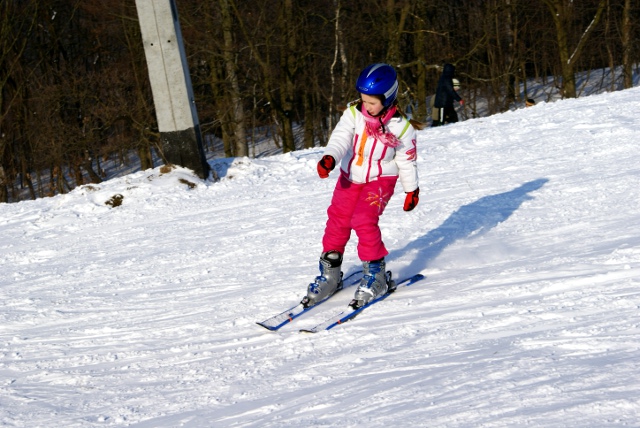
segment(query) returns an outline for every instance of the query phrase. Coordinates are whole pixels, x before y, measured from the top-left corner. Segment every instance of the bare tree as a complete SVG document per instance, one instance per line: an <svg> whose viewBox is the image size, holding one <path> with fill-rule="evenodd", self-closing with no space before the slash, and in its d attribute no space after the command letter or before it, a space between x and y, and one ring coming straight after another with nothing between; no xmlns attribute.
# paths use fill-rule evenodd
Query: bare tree
<svg viewBox="0 0 640 428"><path fill-rule="evenodd" d="M223 139L225 157L257 155L255 145L250 149L247 142L269 137L278 150L287 151L325 143L344 104L357 96L353 83L361 69L372 62L388 62L396 66L401 86L401 105L410 104L414 119L425 120L427 96L434 92L443 63L455 63L465 102L465 117L479 116L479 100L488 102L488 114L513 107L531 77L562 88L565 98L578 95L574 76L579 71L622 65L624 87L631 87L639 31L637 2L630 0L541 0L536 2L517 0L364 0L358 3L338 0L180 0L181 22L205 144ZM80 184L105 178L104 162L110 159L129 165L129 157L145 169L153 166L158 154L159 135L135 9L130 0L9 0L0 2L0 203L64 192ZM294 135L295 124L305 127L302 136Z"/></svg>
<svg viewBox="0 0 640 428"><path fill-rule="evenodd" d="M328 122L328 128L333 129L335 125L335 116L334 111L336 103L336 89L340 91L337 96L340 101L345 99L344 89L346 85L348 66L348 61L346 56L344 34L342 26L342 7L341 0L334 0L335 15L334 22L334 52L333 59L330 66L330 72L331 86L329 99Z"/></svg>
<svg viewBox="0 0 640 428"><path fill-rule="evenodd" d="M569 32L569 28L571 21L574 16L574 5L572 1L568 0L543 0L549 9L554 21L563 81L563 95L568 98L575 98L577 95L575 77L575 66L590 36L598 23L606 5L606 0L600 0L595 13L591 21L587 27L582 33L572 51L570 49Z"/></svg>
<svg viewBox="0 0 640 428"><path fill-rule="evenodd" d="M265 25L273 23L275 25L267 29L266 38L258 39L255 32L266 28L254 27L250 29L245 21L246 16L240 12L234 0L229 0L242 33L261 72L260 77L264 95L274 113L283 142L282 147L284 152L295 150L292 113L294 96L294 79L298 66L295 50L297 46L292 17L293 9L293 4L291 0L280 0L278 7L274 7L271 1L253 9L258 11L256 19ZM273 69L275 65L270 61L273 56L278 57L277 72ZM261 39L263 43L257 43Z"/></svg>
<svg viewBox="0 0 640 428"><path fill-rule="evenodd" d="M230 102L229 111L230 126L233 131L234 152L235 156L248 156L248 149L245 130L246 126L245 119L245 115L237 71L237 65L235 57L232 10L228 0L219 0L219 4L222 20L222 28L224 45L223 50L223 58L225 67L227 87Z"/></svg>
<svg viewBox="0 0 640 428"><path fill-rule="evenodd" d="M624 4L621 25L622 29L621 33L622 55L623 72L624 88L631 88L633 85L632 74L632 45L633 47L632 31L633 27L631 17L631 0L624 0Z"/></svg>
<svg viewBox="0 0 640 428"><path fill-rule="evenodd" d="M30 152L22 137L25 96L32 74L25 64L25 56L28 52L30 38L36 29L38 14L38 2L33 0L22 2L5 1L0 3L0 202L8 202L10 190L13 194L14 179L20 172L21 182L29 187L31 198L35 197L30 179Z"/></svg>

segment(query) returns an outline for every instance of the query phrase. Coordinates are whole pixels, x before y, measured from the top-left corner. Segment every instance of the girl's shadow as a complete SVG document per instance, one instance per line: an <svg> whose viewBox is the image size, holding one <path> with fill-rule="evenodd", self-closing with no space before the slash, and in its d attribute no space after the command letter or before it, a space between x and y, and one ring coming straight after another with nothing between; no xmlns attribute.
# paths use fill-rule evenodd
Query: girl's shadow
<svg viewBox="0 0 640 428"><path fill-rule="evenodd" d="M427 267L428 263L433 260L448 246L461 239L480 236L487 232L510 217L520 206L525 201L534 199L529 193L536 191L549 181L545 177L524 184L508 192L483 197L472 203L461 207L447 218L443 224L402 248L391 252L389 258L398 259L408 252L417 250L419 254L406 270L410 272L419 272Z"/></svg>

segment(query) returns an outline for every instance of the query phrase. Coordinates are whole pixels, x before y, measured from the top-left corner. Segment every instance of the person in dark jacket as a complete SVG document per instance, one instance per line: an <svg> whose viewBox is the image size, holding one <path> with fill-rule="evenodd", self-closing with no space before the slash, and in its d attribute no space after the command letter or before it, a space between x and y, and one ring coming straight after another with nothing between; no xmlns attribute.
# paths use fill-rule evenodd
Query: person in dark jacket
<svg viewBox="0 0 640 428"><path fill-rule="evenodd" d="M458 122L458 116L453 104L455 100L463 106L464 101L454 88L453 79L455 71L455 66L448 63L444 65L442 74L438 82L434 102L434 108L437 109L438 119L433 121L431 126L436 126L443 125L447 123L453 123Z"/></svg>

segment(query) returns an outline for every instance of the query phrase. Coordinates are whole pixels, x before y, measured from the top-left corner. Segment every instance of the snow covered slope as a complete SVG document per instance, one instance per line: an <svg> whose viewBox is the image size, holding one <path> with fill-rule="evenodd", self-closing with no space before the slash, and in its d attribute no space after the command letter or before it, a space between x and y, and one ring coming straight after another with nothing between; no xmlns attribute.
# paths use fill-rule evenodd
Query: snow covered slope
<svg viewBox="0 0 640 428"><path fill-rule="evenodd" d="M326 211L337 174L320 181L314 168L323 151L319 148L257 159L212 160L223 180L205 183L183 169L143 171L52 198L0 206L0 425L23 427L391 427L587 427L640 426L640 88L625 91L551 103L419 132L420 205L410 214L402 210L403 194L394 196L380 222L390 253L386 264L398 276L421 272L428 280L397 293L349 323L316 335L300 335L297 328L308 327L349 302L352 291L343 291L325 305L273 334L254 324L298 301L316 272ZM354 237L345 256L345 274L358 268ZM121 206L106 205L116 195L122 195Z"/></svg>

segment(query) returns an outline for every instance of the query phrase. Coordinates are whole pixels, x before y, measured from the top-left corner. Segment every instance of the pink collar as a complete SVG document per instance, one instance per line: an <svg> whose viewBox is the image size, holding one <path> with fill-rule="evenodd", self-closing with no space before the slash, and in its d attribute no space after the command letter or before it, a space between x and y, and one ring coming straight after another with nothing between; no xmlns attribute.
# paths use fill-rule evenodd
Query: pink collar
<svg viewBox="0 0 640 428"><path fill-rule="evenodd" d="M396 112L396 106L390 106L381 116L371 116L363 105L361 105L361 112L363 115L366 123L365 128L368 135L381 141L386 147L395 148L400 144L400 140L385 127Z"/></svg>

